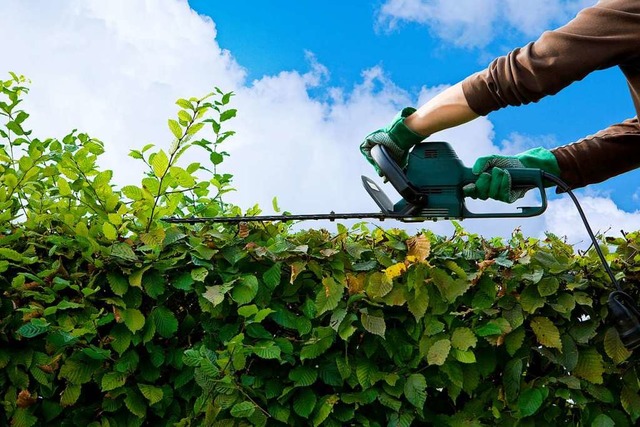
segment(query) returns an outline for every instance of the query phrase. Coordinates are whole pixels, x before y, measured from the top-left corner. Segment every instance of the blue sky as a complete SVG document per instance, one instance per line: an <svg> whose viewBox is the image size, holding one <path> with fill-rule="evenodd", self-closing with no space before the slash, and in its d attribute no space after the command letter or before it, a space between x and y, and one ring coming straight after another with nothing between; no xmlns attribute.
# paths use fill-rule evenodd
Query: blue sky
<svg viewBox="0 0 640 427"><path fill-rule="evenodd" d="M536 38L543 31L560 25L596 0L454 0L294 1L116 0L69 0L56 4L47 0L3 0L0 18L0 38L8 41L0 58L0 74L15 71L32 79L31 91L25 104L35 136L60 137L77 128L103 140L106 148L101 166L113 170L116 184L138 183L143 170L126 154L150 142L167 148L173 138L165 123L177 113L175 99L206 94L215 86L234 92L233 105L239 113L228 125L237 133L225 143L231 155L221 167L234 175L235 192L226 199L247 209L257 203L270 214L274 195L282 208L295 213L374 212L378 209L361 187L360 175L376 176L357 148L365 135L387 123L401 107L423 103L445 87L486 66L495 57ZM598 72L537 104L503 110L431 137L450 141L461 158L469 167L478 156L568 143L635 114L621 73L615 69ZM577 192L595 231L640 229L640 170ZM547 192L552 199L544 216L524 220L464 221L465 229L489 236L508 236L518 226L528 235L543 236L546 230L566 237L571 244L586 245L585 234L567 197ZM449 235L453 227L444 221L416 225ZM488 202L476 211L514 209L499 202ZM536 195L530 192L519 205L536 205ZM392 188L384 186L391 199L399 198ZM185 162L202 160L195 151ZM386 221L382 226L410 226ZM328 224L307 223L309 228Z"/></svg>

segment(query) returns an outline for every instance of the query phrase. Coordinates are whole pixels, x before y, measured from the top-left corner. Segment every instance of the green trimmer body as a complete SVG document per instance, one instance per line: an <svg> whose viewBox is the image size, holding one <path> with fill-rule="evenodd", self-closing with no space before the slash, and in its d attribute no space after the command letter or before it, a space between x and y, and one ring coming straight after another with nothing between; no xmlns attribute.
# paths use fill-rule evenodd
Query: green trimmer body
<svg viewBox="0 0 640 427"><path fill-rule="evenodd" d="M501 212L475 213L466 208L463 186L474 183L478 177L471 169L465 166L448 143L440 141L420 143L413 148L409 155L407 168L403 170L388 154L382 146L376 145L371 152L373 158L386 178L403 198L393 204L380 187L368 177L362 176L363 186L385 215L399 215L403 221L419 221L445 219L492 218L530 217L542 214L548 208L542 173L541 169L523 168L507 169L511 177L513 188L532 189L536 188L540 190L541 205L533 207L519 207L517 212Z"/></svg>

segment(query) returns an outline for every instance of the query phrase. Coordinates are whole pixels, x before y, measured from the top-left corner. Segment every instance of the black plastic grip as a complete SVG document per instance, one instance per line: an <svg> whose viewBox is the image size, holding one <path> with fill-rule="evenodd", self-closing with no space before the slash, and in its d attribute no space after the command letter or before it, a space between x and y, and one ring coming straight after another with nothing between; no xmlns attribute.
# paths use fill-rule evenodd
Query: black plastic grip
<svg viewBox="0 0 640 427"><path fill-rule="evenodd" d="M542 170L538 169L530 168L510 168L505 170L510 174L511 178L512 188L530 188L535 187L540 188L544 188L543 181Z"/></svg>
<svg viewBox="0 0 640 427"><path fill-rule="evenodd" d="M425 204L424 196L420 194L418 190L410 183L405 173L402 169L392 158L385 147L377 143L371 150L371 155L384 177L388 180L404 199L413 204Z"/></svg>

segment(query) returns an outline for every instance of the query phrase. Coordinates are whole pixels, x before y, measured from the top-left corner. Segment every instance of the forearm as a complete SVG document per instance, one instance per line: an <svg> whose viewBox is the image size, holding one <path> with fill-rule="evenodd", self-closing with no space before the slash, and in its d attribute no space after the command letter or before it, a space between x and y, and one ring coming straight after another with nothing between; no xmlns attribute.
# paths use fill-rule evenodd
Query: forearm
<svg viewBox="0 0 640 427"><path fill-rule="evenodd" d="M612 126L575 143L559 147L552 150L558 161L561 172L560 176L572 189L603 181L612 177L640 167L640 126L637 117Z"/></svg>
<svg viewBox="0 0 640 427"><path fill-rule="evenodd" d="M417 111L405 119L404 123L412 130L421 135L427 136L439 131L460 125L479 117L470 107L462 90L461 82L445 90L420 107Z"/></svg>

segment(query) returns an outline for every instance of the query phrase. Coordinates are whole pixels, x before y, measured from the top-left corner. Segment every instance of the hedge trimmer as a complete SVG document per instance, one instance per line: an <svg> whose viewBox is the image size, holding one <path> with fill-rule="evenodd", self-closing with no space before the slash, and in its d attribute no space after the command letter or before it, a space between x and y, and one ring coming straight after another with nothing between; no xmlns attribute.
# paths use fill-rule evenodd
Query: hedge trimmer
<svg viewBox="0 0 640 427"><path fill-rule="evenodd" d="M547 205L544 181L549 179L569 195L575 204L601 261L616 290L610 294L608 305L623 343L630 350L640 346L640 314L631 297L622 290L607 262L578 201L567 184L554 175L539 169L529 168L517 168L507 169L512 179L512 188L528 190L536 188L540 191L541 202L539 206L519 208L520 212L495 213L475 213L467 210L463 187L476 181L478 176L465 166L447 142L425 142L415 146L409 155L407 167L403 170L389 155L383 146L377 144L370 152L381 172L402 197L397 203L393 204L380 187L369 178L362 176L364 188L382 211L374 213L344 213L280 215L165 218L164 221L171 223L231 223L303 220L392 219L404 222L413 222L445 220L459 220L475 218L500 218L533 217L545 212Z"/></svg>
<svg viewBox="0 0 640 427"><path fill-rule="evenodd" d="M166 218L165 222L178 223L230 223L272 221L312 220L377 219L393 219L405 222L416 222L441 219L461 220L471 218L490 218L529 217L541 214L546 210L547 204L543 182L542 171L538 169L508 169L514 188L539 188L543 202L537 207L522 207L520 212L504 213L473 213L466 208L463 187L476 181L477 177L470 168L465 167L450 145L445 142L429 142L418 144L410 153L407 167L404 171L388 154L385 148L380 145L375 146L371 153L383 174L403 198L394 205L380 187L370 178L362 176L364 188L380 208L382 212L368 213L344 213L281 215Z"/></svg>

